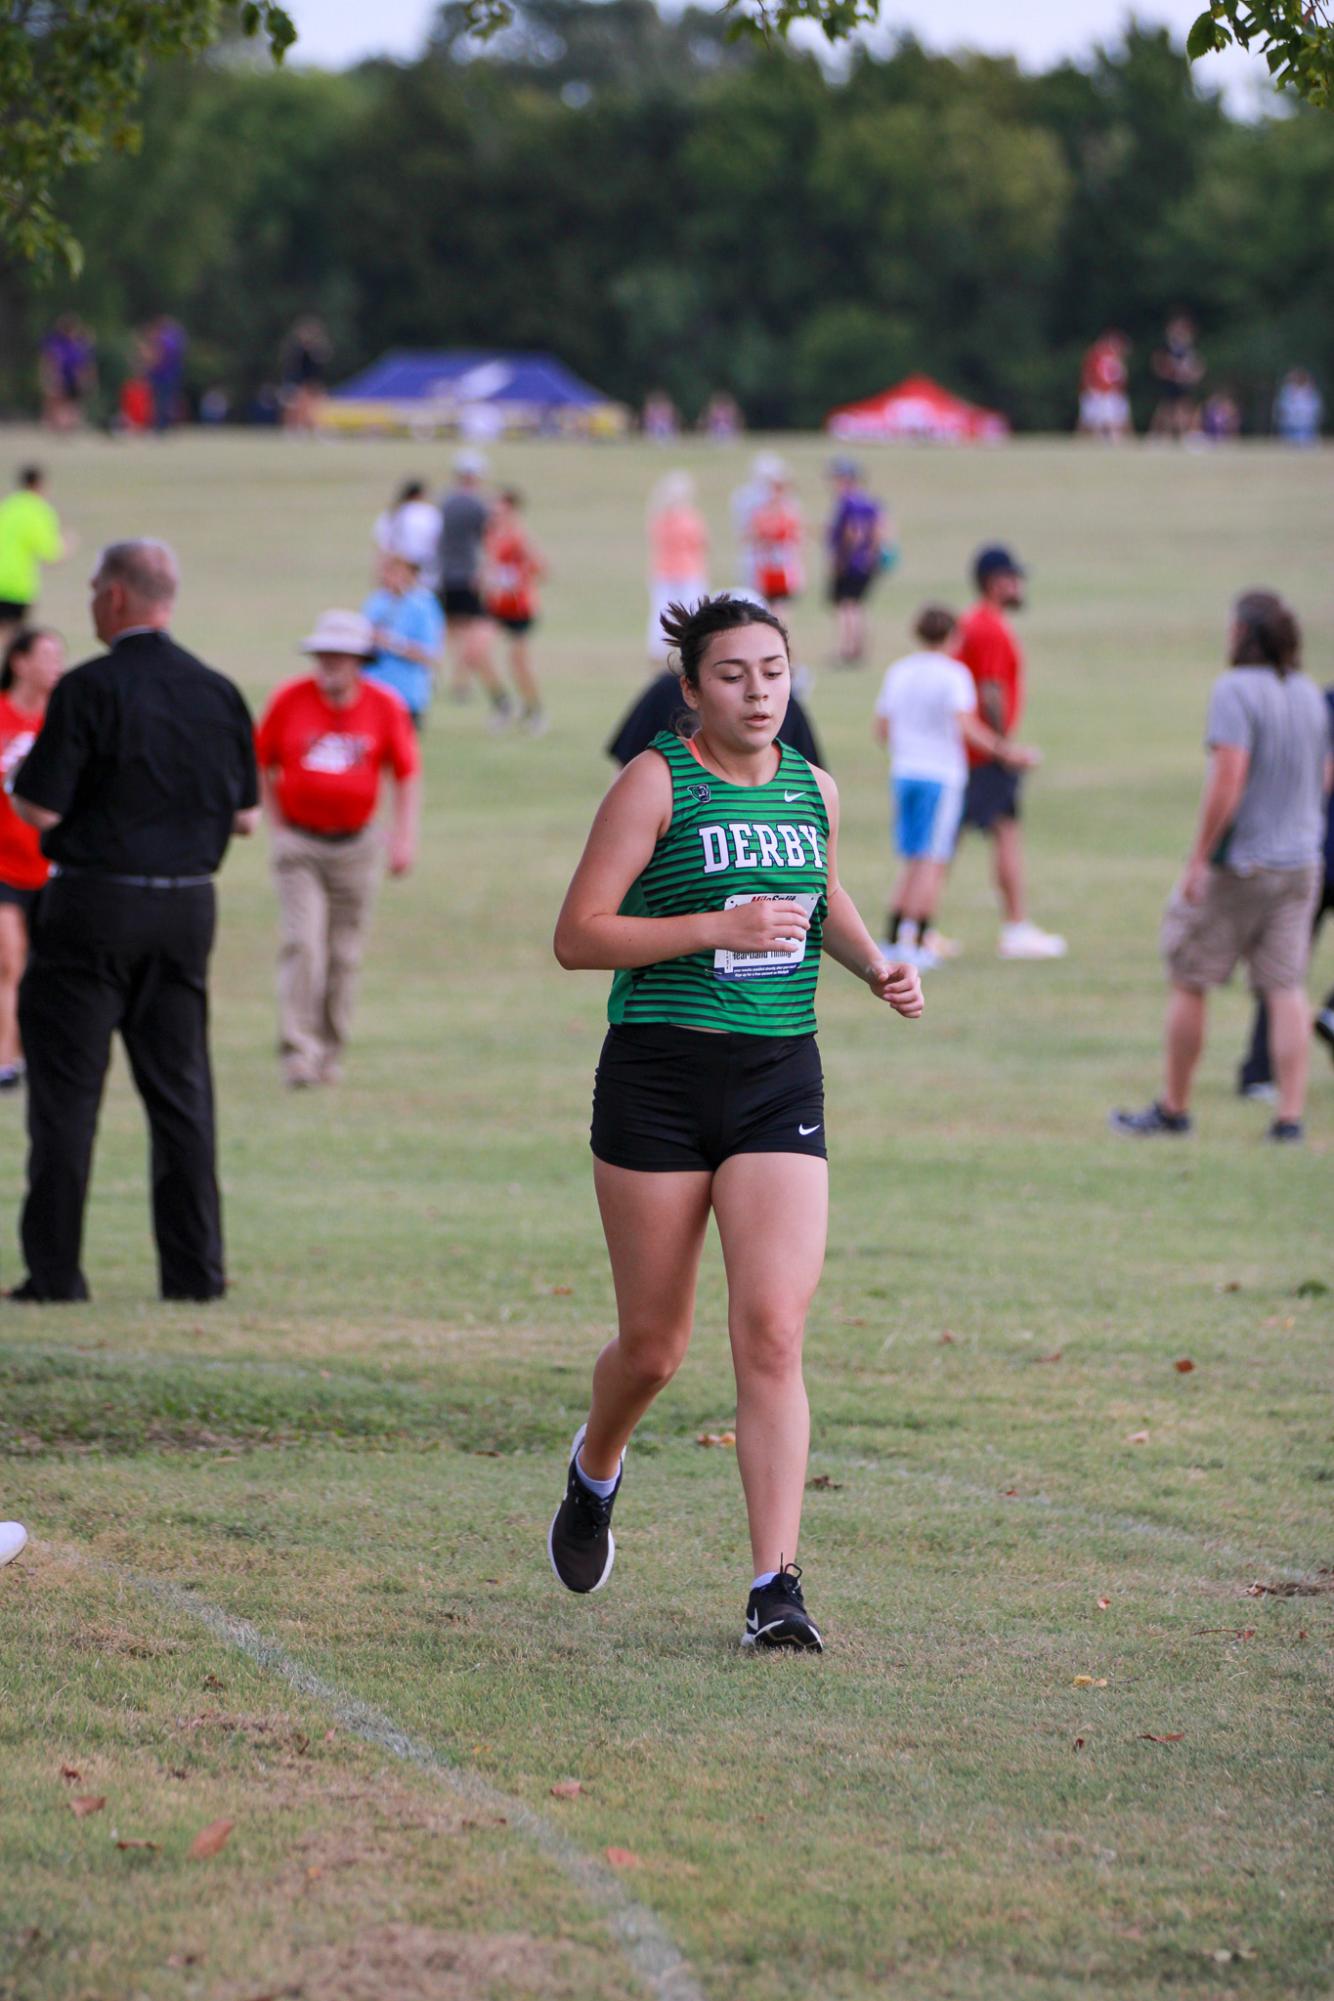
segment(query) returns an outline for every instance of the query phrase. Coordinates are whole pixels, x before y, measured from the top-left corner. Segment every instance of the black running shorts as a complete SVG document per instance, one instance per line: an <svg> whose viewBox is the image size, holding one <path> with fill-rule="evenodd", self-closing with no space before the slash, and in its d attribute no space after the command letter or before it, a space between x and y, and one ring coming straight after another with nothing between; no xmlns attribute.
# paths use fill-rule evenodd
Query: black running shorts
<svg viewBox="0 0 1334 2001"><path fill-rule="evenodd" d="M40 891L38 888L21 887L0 881L0 905L11 905L19 908L30 923Z"/></svg>
<svg viewBox="0 0 1334 2001"><path fill-rule="evenodd" d="M988 762L972 768L969 773L963 806L962 825L988 832L998 821L1006 819L1018 820L1020 816L1020 773L995 762Z"/></svg>
<svg viewBox="0 0 1334 2001"><path fill-rule="evenodd" d="M487 614L481 597L476 588L469 586L444 586L438 595L445 617L464 620L485 618Z"/></svg>
<svg viewBox="0 0 1334 2001"><path fill-rule="evenodd" d="M595 1157L609 1164L647 1172L715 1171L732 1154L780 1152L826 1158L822 1070L815 1035L788 1038L697 1031L666 1024L613 1025L604 1042L595 1080L591 1143Z"/></svg>

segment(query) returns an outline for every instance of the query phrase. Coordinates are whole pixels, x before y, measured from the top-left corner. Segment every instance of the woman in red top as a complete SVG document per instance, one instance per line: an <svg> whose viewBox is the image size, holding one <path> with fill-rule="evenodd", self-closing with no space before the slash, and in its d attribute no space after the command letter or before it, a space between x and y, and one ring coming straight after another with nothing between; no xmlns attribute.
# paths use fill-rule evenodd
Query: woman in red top
<svg viewBox="0 0 1334 2001"><path fill-rule="evenodd" d="M484 548L485 606L487 613L508 634L511 678L522 703L518 726L533 735L543 734L547 726L538 687L531 665L528 636L537 614L536 585L546 573L546 564L530 540L520 517L524 497L515 488L501 492L490 517Z"/></svg>
<svg viewBox="0 0 1334 2001"><path fill-rule="evenodd" d="M9 797L13 778L31 748L42 725L49 696L66 665L63 643L55 631L31 627L15 636L6 653L0 676L0 889L0 1091L17 1089L23 1074L16 1010L17 990L27 957L29 920L37 895L47 878L49 866L40 849L38 831L17 817Z"/></svg>

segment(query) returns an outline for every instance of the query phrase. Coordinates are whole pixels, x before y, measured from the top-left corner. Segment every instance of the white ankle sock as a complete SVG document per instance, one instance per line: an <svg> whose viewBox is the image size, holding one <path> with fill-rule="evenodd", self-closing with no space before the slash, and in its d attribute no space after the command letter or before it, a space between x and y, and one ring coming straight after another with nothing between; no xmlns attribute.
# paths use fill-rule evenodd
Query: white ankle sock
<svg viewBox="0 0 1334 2001"><path fill-rule="evenodd" d="M772 1583L778 1573L773 1571L759 1573L755 1576L752 1583L751 1590L760 1590Z"/></svg>
<svg viewBox="0 0 1334 2001"><path fill-rule="evenodd" d="M576 1454L575 1461L575 1469L580 1482L591 1492L600 1498L608 1498L615 1492L620 1473L610 1479L600 1480L588 1475L583 1467L580 1455Z"/></svg>

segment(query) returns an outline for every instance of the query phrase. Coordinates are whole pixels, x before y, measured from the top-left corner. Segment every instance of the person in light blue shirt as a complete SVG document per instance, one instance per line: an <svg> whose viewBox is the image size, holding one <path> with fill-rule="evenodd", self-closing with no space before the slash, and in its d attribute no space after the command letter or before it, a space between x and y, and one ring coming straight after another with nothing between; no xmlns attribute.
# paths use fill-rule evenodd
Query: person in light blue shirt
<svg viewBox="0 0 1334 2001"><path fill-rule="evenodd" d="M418 566L400 554L388 553L383 560L380 585L362 604L362 614L373 626L377 652L365 669L366 674L396 692L406 705L418 730L422 727L430 704L445 633L445 621L436 595L420 583Z"/></svg>

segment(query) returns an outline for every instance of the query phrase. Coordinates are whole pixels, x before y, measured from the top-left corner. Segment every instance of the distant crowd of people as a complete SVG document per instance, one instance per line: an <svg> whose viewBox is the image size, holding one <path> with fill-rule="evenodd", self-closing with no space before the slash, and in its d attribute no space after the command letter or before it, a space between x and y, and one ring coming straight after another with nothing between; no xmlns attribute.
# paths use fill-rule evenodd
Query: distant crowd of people
<svg viewBox="0 0 1334 2001"><path fill-rule="evenodd" d="M166 1296L213 1297L223 1275L206 1036L206 972L213 927L212 879L229 837L265 821L279 915L278 1010L281 1075L296 1090L336 1084L342 1071L361 963L380 882L415 865L421 804L420 738L445 661L454 698L485 690L492 727L546 727L529 649L544 569L515 488L492 491L481 455L462 450L438 499L410 480L373 524L374 579L359 608L328 608L298 645L309 666L274 692L254 726L236 689L180 647L168 631L179 584L174 555L159 541L126 542L102 551L92 578L92 623L107 652L67 674L63 640L38 618L42 570L70 549L39 465L26 465L0 511L0 1092L28 1083L30 1159L21 1299L82 1298L81 1226L96 1115L113 1030L121 1030L153 1132L155 1221ZM1301 670L1298 621L1273 593L1239 598L1206 732L1211 769L1195 845L1163 928L1171 989L1164 1091L1145 1112L1116 1114L1115 1130L1135 1137L1188 1132L1190 1084L1203 1039L1205 994L1245 959L1260 1005L1238 1088L1275 1101L1273 1139L1301 1137L1310 1021L1303 990L1311 940L1332 899L1334 832L1324 818L1334 705ZM913 648L885 670L871 724L891 760L891 826L898 867L880 946L885 963L929 973L959 950L939 929L940 905L963 831L987 835L1001 915L997 954L1007 960L1061 958L1067 943L1030 919L1021 828L1023 778L1040 760L1021 734L1026 670L1013 619L1024 603L1025 567L1004 544L977 551L970 608L926 604L913 620ZM708 530L685 471L661 479L649 508L650 658L656 670L608 745L624 768L667 733L687 741L698 710L668 653L686 605L727 605L723 630L765 620L774 631L808 584L807 535L790 468L765 451L731 498L738 583L710 594ZM855 462L839 457L828 468L832 499L822 544L836 665L854 669L866 656L865 599L896 555L895 525ZM817 769L820 752L784 631L784 699L773 738ZM1334 991L1314 1023L1334 1048Z"/></svg>
<svg viewBox="0 0 1334 2001"><path fill-rule="evenodd" d="M1242 434L1243 414L1237 395L1225 382L1208 389L1208 370L1199 350L1194 322L1188 314L1178 312L1169 319L1161 342L1149 359L1157 395L1149 426L1151 437L1211 443L1227 443ZM1125 333L1108 329L1093 342L1084 355L1080 378L1078 428L1081 434L1119 443L1133 436L1129 360L1133 345ZM1312 373L1296 365L1285 372L1275 392L1270 413L1271 432L1287 444L1308 448L1320 443L1325 403Z"/></svg>

